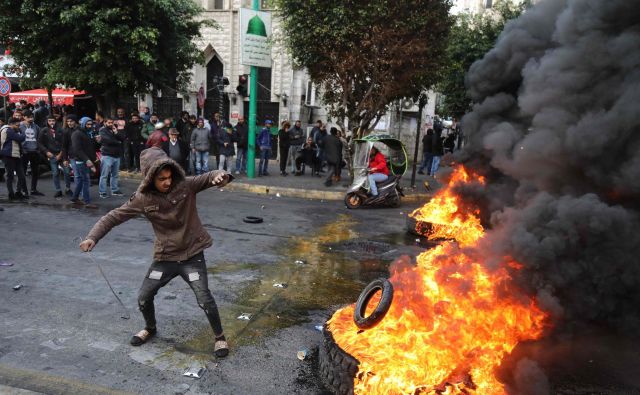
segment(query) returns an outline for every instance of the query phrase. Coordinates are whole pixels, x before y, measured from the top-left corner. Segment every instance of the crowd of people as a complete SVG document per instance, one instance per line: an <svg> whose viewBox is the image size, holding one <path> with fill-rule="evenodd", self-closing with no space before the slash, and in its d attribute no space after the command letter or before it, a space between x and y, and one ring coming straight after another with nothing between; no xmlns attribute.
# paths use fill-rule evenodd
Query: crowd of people
<svg viewBox="0 0 640 395"><path fill-rule="evenodd" d="M50 108L41 100L35 105L24 103L2 109L9 122L5 125L4 118L0 117L0 155L5 168L0 175L0 182L6 180L9 200L25 200L32 196L44 196L37 188L42 167L51 170L56 198L69 197L73 203L93 208L90 186L92 178L97 179L99 197L122 196L119 186L119 171L140 172L140 153L151 146L162 148L168 156L176 161L188 175L200 175L212 169L225 170L239 175L247 173L248 125L242 116L234 126L221 120L217 112L209 121L183 110L176 118L162 118L146 109L127 114L124 108L117 108L114 116L106 116L98 110L93 118L76 116L72 106ZM274 148L279 150L280 174L302 176L308 168L311 175L319 177L326 172L325 185L329 186L340 180L343 168L350 168L351 152L347 138L342 131L332 126L327 132L327 124L318 120L308 136L298 119L292 126L288 121L283 122L277 134L272 133L272 121L266 120L256 137L256 156L259 160L257 172L258 177L269 176L268 166ZM26 179L30 172L31 181L28 187ZM210 158L215 159L215 167L210 165ZM14 190L14 178L18 179Z"/></svg>

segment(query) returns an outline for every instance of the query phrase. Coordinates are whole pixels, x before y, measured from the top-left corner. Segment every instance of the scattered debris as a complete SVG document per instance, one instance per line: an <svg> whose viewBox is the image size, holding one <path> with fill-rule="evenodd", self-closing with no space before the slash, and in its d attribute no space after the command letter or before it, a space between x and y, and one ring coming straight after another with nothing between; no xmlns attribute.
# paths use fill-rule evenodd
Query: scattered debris
<svg viewBox="0 0 640 395"><path fill-rule="evenodd" d="M22 284L18 284L14 286L13 289L14 290L20 290L23 286Z"/></svg>
<svg viewBox="0 0 640 395"><path fill-rule="evenodd" d="M281 197L280 193L276 193L276 197Z"/></svg>
<svg viewBox="0 0 640 395"><path fill-rule="evenodd" d="M9 267L9 266L13 266L14 264L10 262L4 261L0 261L0 266Z"/></svg>
<svg viewBox="0 0 640 395"><path fill-rule="evenodd" d="M297 358L302 361L303 360L308 359L310 355L310 353L308 349L304 349L297 352Z"/></svg>
<svg viewBox="0 0 640 395"><path fill-rule="evenodd" d="M317 325L314 326L315 330L316 330L320 332L324 332L323 331L324 326L321 324Z"/></svg>
<svg viewBox="0 0 640 395"><path fill-rule="evenodd" d="M239 320L244 320L249 321L251 318L252 314L248 313L241 313L241 315L236 318Z"/></svg>
<svg viewBox="0 0 640 395"><path fill-rule="evenodd" d="M427 191L431 191L431 189L430 185L428 181L424 181L423 186L424 184L424 186Z"/></svg>
<svg viewBox="0 0 640 395"><path fill-rule="evenodd" d="M288 286L288 284L286 283L275 283L274 282L273 287L280 288L287 288Z"/></svg>
<svg viewBox="0 0 640 395"><path fill-rule="evenodd" d="M261 210L264 210L265 209L265 205L261 205Z"/></svg>
<svg viewBox="0 0 640 395"><path fill-rule="evenodd" d="M197 365L193 365L187 369L183 374L183 376L199 379L200 379L206 370L206 368L202 366Z"/></svg>
<svg viewBox="0 0 640 395"><path fill-rule="evenodd" d="M178 297L174 294L169 294L164 297L165 300L173 300L177 298Z"/></svg>
<svg viewBox="0 0 640 395"><path fill-rule="evenodd" d="M295 260L295 264L302 265L306 264L307 262L305 260L299 259L297 260Z"/></svg>
<svg viewBox="0 0 640 395"><path fill-rule="evenodd" d="M403 215L404 213L402 211L398 214Z"/></svg>
<svg viewBox="0 0 640 395"><path fill-rule="evenodd" d="M420 243L420 239L418 238L416 238L415 241L416 243Z"/></svg>

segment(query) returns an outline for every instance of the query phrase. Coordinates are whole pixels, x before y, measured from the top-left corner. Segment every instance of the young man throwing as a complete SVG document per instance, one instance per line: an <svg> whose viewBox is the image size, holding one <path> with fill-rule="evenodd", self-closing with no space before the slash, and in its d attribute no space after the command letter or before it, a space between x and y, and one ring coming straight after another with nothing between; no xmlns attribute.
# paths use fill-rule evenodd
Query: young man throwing
<svg viewBox="0 0 640 395"><path fill-rule="evenodd" d="M156 334L154 298L158 290L170 282L174 277L179 276L188 283L195 294L199 305L204 311L212 327L215 337L214 351L216 356L223 357L228 354L228 347L223 331L216 303L208 287L207 274L203 251L212 245L212 239L201 223L196 209L196 194L213 186L222 187L232 180L233 176L223 171L212 171L193 177L186 177L181 167L166 155L162 149L155 147L143 151L141 157L143 180L137 190L125 204L111 211L96 223L86 238L80 245L80 249L85 252L91 251L99 240L105 236L113 227L139 215L143 215L151 222L156 236L153 262L146 275L139 292L138 303L146 324L145 328L132 337L131 344L138 347Z"/></svg>

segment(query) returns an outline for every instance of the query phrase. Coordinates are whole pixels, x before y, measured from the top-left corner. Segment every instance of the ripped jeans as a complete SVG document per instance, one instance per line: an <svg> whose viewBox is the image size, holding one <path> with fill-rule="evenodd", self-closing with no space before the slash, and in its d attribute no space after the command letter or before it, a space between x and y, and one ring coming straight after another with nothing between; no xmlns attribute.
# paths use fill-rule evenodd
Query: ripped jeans
<svg viewBox="0 0 640 395"><path fill-rule="evenodd" d="M180 262L170 261L154 261L150 267L139 291L138 302L139 308L143 315L146 324L146 328L155 328L156 324L154 302L154 298L160 288L166 285L174 278L179 275L186 282L187 282L195 294L198 304L204 310L216 337L223 333L220 317L216 303L208 287L207 271L203 252L201 252L185 261Z"/></svg>

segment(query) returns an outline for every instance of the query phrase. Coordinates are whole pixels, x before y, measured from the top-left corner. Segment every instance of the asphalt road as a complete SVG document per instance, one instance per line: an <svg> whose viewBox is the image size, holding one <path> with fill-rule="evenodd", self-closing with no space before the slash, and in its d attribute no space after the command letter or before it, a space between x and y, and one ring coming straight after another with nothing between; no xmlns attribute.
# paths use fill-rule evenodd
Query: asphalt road
<svg viewBox="0 0 640 395"><path fill-rule="evenodd" d="M90 254L82 254L76 245L100 216L126 199L97 199L99 210L74 209L65 200L51 199L50 179L41 180L40 189L49 196L26 203L8 203L0 198L2 231L0 242L0 261L14 264L0 267L0 384L49 394L101 394L124 393L166 394L247 394L324 393L315 372L313 350L321 343L321 333L314 327L324 322L338 306L355 301L361 289L372 279L386 274L389 263L402 253L415 254L420 251L413 238L405 234L405 216L413 207L350 211L341 203L247 194L213 189L200 193L198 203L201 218L214 240L214 245L205 252L209 274L209 283L220 310L232 353L219 361L213 355L212 331L187 284L177 277L155 297L159 336L141 347L129 346L130 336L144 326L136 301L138 290L151 259L153 231L144 218L132 220L114 229ZM190 367L207 367L200 379L184 377L183 372ZM262 224L246 224L241 219L249 214L265 218ZM100 272L99 265L127 310L120 306ZM296 352L308 349L312 358L300 362ZM130 194L137 184L125 181L122 190ZM251 315L250 321L237 319L243 312ZM286 283L286 288L273 287L274 283Z"/></svg>

